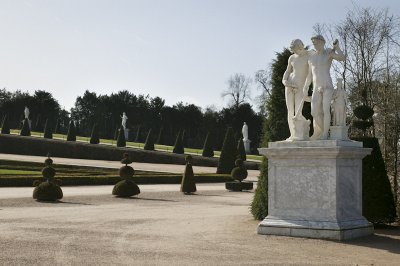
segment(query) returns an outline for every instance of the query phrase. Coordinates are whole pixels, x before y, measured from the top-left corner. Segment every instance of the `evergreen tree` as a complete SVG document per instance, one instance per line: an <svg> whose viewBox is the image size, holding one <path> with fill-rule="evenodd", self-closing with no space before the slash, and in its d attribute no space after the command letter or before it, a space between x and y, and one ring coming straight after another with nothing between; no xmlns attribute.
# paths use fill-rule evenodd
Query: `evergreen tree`
<svg viewBox="0 0 400 266"><path fill-rule="evenodd" d="M188 147L188 143L187 138L186 130L183 130L182 135L182 143L183 147Z"/></svg>
<svg viewBox="0 0 400 266"><path fill-rule="evenodd" d="M53 138L52 125L53 124L49 121L48 117L45 122L44 131L44 138L51 139Z"/></svg>
<svg viewBox="0 0 400 266"><path fill-rule="evenodd" d="M223 144L218 164L217 170L217 174L230 174L232 170L235 166L235 162L237 155L236 143L235 142L233 130L231 127L228 127Z"/></svg>
<svg viewBox="0 0 400 266"><path fill-rule="evenodd" d="M137 131L136 137L135 138L135 142L140 143L141 143L142 140L141 135L141 125L139 125Z"/></svg>
<svg viewBox="0 0 400 266"><path fill-rule="evenodd" d="M271 83L272 88L271 91L271 96L267 99L266 108L268 116L264 122L263 129L262 147L267 147L269 142L283 140L289 137L290 135L287 119L287 109L285 101L285 88L282 82L283 75L286 70L288 59L292 53L287 49L280 53L276 53L278 54L271 67L272 72ZM268 160L265 157L260 167L260 175L258 178L257 186L251 206L251 211L254 218L260 220L264 219L268 214ZM308 118L309 114L304 116ZM307 109L306 105L304 109Z"/></svg>
<svg viewBox="0 0 400 266"><path fill-rule="evenodd" d="M245 149L243 139L241 138L240 137L237 143L237 148L238 156L242 161L246 161L247 158Z"/></svg>
<svg viewBox="0 0 400 266"><path fill-rule="evenodd" d="M181 129L178 133L174 146L173 153L179 154L183 154L184 152L184 147L182 141L182 133Z"/></svg>
<svg viewBox="0 0 400 266"><path fill-rule="evenodd" d="M98 144L100 143L99 132L98 124L96 122L93 126L91 134L90 143L91 144Z"/></svg>
<svg viewBox="0 0 400 266"><path fill-rule="evenodd" d="M81 134L80 129L80 125L79 121L76 121L75 123L75 127L76 135L79 136Z"/></svg>
<svg viewBox="0 0 400 266"><path fill-rule="evenodd" d="M161 126L159 132L156 143L159 144L165 144L164 141L164 128L165 127Z"/></svg>
<svg viewBox="0 0 400 266"><path fill-rule="evenodd" d="M144 147L144 150L153 150L155 149L154 144L153 136L152 131L152 129L150 129L147 136Z"/></svg>
<svg viewBox="0 0 400 266"><path fill-rule="evenodd" d="M31 132L29 122L27 118L26 117L23 121L22 129L21 130L20 135L23 136L31 136Z"/></svg>
<svg viewBox="0 0 400 266"><path fill-rule="evenodd" d="M117 141L117 147L124 147L126 146L125 131L123 126L121 126L119 130Z"/></svg>
<svg viewBox="0 0 400 266"><path fill-rule="evenodd" d="M70 120L69 126L67 134L67 141L76 141L76 134L75 125L73 120Z"/></svg>
<svg viewBox="0 0 400 266"><path fill-rule="evenodd" d="M5 115L2 122L1 129L1 134L10 134L10 129L9 124L8 115Z"/></svg>
<svg viewBox="0 0 400 266"><path fill-rule="evenodd" d="M360 137L353 140L362 141L365 148L372 148L372 153L363 159L362 174L363 174L362 181L363 214L364 217L369 221L373 223L390 223L395 221L396 215L396 211L393 194L391 188L390 182L387 174L384 160L379 145L378 139L373 137Z"/></svg>
<svg viewBox="0 0 400 266"><path fill-rule="evenodd" d="M213 157L214 155L214 151L212 143L212 139L211 132L208 132L204 143L202 154L202 156L207 157Z"/></svg>
<svg viewBox="0 0 400 266"><path fill-rule="evenodd" d="M114 140L117 140L119 135L119 130L121 129L117 127L114 132Z"/></svg>

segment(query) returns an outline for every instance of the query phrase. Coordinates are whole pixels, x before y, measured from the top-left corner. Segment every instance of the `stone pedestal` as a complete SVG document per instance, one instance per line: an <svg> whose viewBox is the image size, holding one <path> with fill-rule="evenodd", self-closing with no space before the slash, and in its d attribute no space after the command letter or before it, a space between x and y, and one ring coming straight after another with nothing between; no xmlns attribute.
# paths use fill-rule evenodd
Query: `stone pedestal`
<svg viewBox="0 0 400 266"><path fill-rule="evenodd" d="M362 158L371 153L371 149L363 148L361 142L334 140L322 140L318 141L278 142L269 143L269 148L260 148L259 152L268 158L268 216L258 225L258 233L266 235L279 235L340 240L345 240L368 235L373 233L373 226L362 215Z"/></svg>
<svg viewBox="0 0 400 266"><path fill-rule="evenodd" d="M129 132L130 130L126 128L124 130L124 135L126 140L130 139L129 138Z"/></svg>
<svg viewBox="0 0 400 266"><path fill-rule="evenodd" d="M330 135L329 139L336 140L349 140L348 135L348 126L331 126L330 129Z"/></svg>
<svg viewBox="0 0 400 266"><path fill-rule="evenodd" d="M250 152L250 145L251 141L249 139L245 140L243 139L244 146L246 154L250 154L251 150Z"/></svg>

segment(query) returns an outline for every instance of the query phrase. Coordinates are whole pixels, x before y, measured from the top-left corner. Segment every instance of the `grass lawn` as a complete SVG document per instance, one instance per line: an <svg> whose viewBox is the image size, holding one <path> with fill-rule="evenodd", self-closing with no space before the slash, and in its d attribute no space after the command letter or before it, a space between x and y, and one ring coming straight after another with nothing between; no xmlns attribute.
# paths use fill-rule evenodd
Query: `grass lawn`
<svg viewBox="0 0 400 266"><path fill-rule="evenodd" d="M53 166L56 171L55 179L60 179L62 185L70 186L83 185L113 185L120 181L119 173L119 169L103 168L54 164ZM44 166L44 163L25 162L2 160L0 160L0 187L19 186L31 186L35 180L43 178L42 177L41 171ZM181 182L182 174L165 173L135 170L134 181L139 184L178 184ZM210 174L195 173L196 182L205 182L209 183L216 182L224 182L232 180L230 175Z"/></svg>
<svg viewBox="0 0 400 266"><path fill-rule="evenodd" d="M163 151L172 152L174 147L172 146L155 144L155 149L161 151ZM192 154L201 155L202 153L202 149L186 148L184 150L186 154ZM144 143L131 142L126 142L127 147L142 149L143 149L144 145ZM100 143L103 144L112 145L116 146L116 140L106 139L100 139ZM252 160L258 161L262 162L262 156L252 155L247 155L247 159ZM65 140L66 139L66 135L62 134L53 134L53 138L57 139L61 139ZM88 137L77 136L77 140L80 141L85 142L89 142L90 138ZM31 132L31 135L37 137L43 137L43 133L37 132ZM19 134L20 130L12 129L10 134ZM215 155L215 157L219 157L220 155L220 151L214 151Z"/></svg>

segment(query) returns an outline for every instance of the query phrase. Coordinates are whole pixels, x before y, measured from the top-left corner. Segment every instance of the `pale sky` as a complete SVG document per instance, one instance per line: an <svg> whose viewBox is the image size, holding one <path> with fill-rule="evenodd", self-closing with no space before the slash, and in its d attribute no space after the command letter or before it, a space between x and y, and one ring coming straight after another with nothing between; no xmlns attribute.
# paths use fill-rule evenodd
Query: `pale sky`
<svg viewBox="0 0 400 266"><path fill-rule="evenodd" d="M38 89L49 91L67 109L73 107L76 97L82 95L86 89L102 94L108 94L121 90L128 90L135 94L148 94L152 97L161 96L169 106L181 101L191 103L204 107L211 105L221 108L228 103L221 98L221 92L227 88L227 80L233 73L241 73L253 77L257 70L266 68L277 52L288 46L292 39L299 38L308 46L316 23L334 24L342 20L353 5L352 1L336 0L332 1L318 0L278 0L273 1L249 0L57 0L0 0L0 86L12 91L19 90L32 92ZM391 15L400 16L400 2L396 0L366 0L353 2L362 7L389 8ZM260 94L253 83L252 96Z"/></svg>

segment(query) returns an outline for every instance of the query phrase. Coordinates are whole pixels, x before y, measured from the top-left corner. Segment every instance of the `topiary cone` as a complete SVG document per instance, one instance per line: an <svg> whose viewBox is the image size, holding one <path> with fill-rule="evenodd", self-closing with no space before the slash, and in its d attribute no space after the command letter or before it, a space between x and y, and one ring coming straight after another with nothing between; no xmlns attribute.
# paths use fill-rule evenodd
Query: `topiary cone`
<svg viewBox="0 0 400 266"><path fill-rule="evenodd" d="M247 158L245 149L243 139L241 138L240 137L237 143L237 150L238 156L242 161L246 161Z"/></svg>
<svg viewBox="0 0 400 266"><path fill-rule="evenodd" d="M237 152L236 143L234 138L233 129L230 127L228 127L223 144L223 145L220 156L217 169L217 174L230 174L235 165L236 155L237 157Z"/></svg>
<svg viewBox="0 0 400 266"><path fill-rule="evenodd" d="M153 136L152 131L152 129L150 129L147 136L144 147L144 150L153 150L155 149L154 144Z"/></svg>
<svg viewBox="0 0 400 266"><path fill-rule="evenodd" d="M187 155L186 158L186 164L184 173L182 178L180 191L186 194L190 194L191 193L196 192L196 187L194 175L192 166L191 161L192 163L192 157L189 155Z"/></svg>
<svg viewBox="0 0 400 266"><path fill-rule="evenodd" d="M69 126L67 134L67 141L76 141L76 134L75 125L72 119L69 124Z"/></svg>
<svg viewBox="0 0 400 266"><path fill-rule="evenodd" d="M20 133L21 136L31 136L31 133L28 119L26 117L23 121L23 125Z"/></svg>
<svg viewBox="0 0 400 266"><path fill-rule="evenodd" d="M49 119L46 119L45 125L44 128L44 138L50 139L54 138L53 137L52 127L50 122Z"/></svg>
<svg viewBox="0 0 400 266"><path fill-rule="evenodd" d="M183 154L184 152L184 147L182 141L182 135L181 130L180 130L177 135L173 150L173 153L179 154Z"/></svg>
<svg viewBox="0 0 400 266"><path fill-rule="evenodd" d="M10 130L9 123L8 115L5 115L2 122L1 129L1 134L10 134Z"/></svg>
<svg viewBox="0 0 400 266"><path fill-rule="evenodd" d="M94 124L92 129L90 141L90 144L99 144L100 142L98 126L98 124Z"/></svg>
<svg viewBox="0 0 400 266"><path fill-rule="evenodd" d="M123 127L124 126L121 126L118 133L117 143L117 147L124 147L126 146L125 131Z"/></svg>
<svg viewBox="0 0 400 266"><path fill-rule="evenodd" d="M209 132L208 131L204 144L202 154L202 156L207 157L213 157L214 155L214 151L212 143L211 133Z"/></svg>

